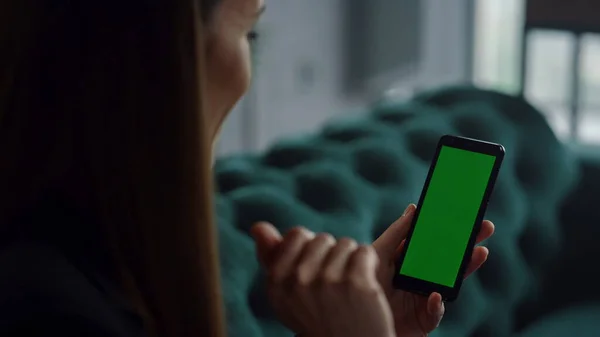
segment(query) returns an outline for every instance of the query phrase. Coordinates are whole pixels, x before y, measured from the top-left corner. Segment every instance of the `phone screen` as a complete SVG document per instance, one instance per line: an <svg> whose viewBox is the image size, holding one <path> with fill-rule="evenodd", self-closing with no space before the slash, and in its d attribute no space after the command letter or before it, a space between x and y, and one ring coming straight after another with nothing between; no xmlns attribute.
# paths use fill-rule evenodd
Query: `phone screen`
<svg viewBox="0 0 600 337"><path fill-rule="evenodd" d="M418 214L412 235L399 273L406 276L453 288L480 208L497 158L491 155L446 146L442 146Z"/></svg>

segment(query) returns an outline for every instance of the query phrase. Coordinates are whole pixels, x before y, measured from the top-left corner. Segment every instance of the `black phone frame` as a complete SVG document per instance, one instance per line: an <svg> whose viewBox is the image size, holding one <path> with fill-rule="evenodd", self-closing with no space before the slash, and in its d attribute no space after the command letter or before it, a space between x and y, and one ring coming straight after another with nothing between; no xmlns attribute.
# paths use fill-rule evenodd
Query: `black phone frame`
<svg viewBox="0 0 600 337"><path fill-rule="evenodd" d="M397 261L393 281L393 287L428 297L431 293L436 292L440 294L443 301L450 302L454 301L457 297L463 282L464 276L474 248L477 235L479 233L489 200L496 182L505 153L505 149L502 145L468 138L449 135L444 135L440 139L437 145L436 151L432 162L408 233L403 248ZM463 257L453 288L400 274L400 268L402 265L406 252L410 245L410 240L414 231L415 224L419 217L419 213L429 186L442 146L446 146L495 156L496 158L475 222Z"/></svg>

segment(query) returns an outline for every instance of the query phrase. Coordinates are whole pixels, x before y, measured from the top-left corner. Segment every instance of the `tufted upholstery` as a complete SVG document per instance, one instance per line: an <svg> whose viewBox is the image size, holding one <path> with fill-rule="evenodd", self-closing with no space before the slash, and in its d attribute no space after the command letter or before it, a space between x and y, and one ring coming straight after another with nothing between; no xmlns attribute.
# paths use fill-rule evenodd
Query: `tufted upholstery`
<svg viewBox="0 0 600 337"><path fill-rule="evenodd" d="M448 307L446 318L435 336L503 337L511 335L521 316L531 314L526 311L538 299L537 286L545 278L545 270L562 245L556 211L577 178L577 163L556 139L539 113L524 101L496 93L469 88L449 88L419 95L407 103L382 102L374 106L371 113L360 118L332 122L316 134L280 142L262 154L220 159L216 165L217 197L222 275L230 336L289 336L293 335L275 321L266 301L262 275L255 260L253 244L247 233L252 223L262 220L270 221L284 231L300 223L316 231L326 231L338 236L350 236L362 242L370 242L398 217L407 204L418 199L437 140L444 134L455 134L502 143L508 152L486 216L496 222L497 234L488 244L492 253L485 267L466 282L458 301Z"/></svg>
<svg viewBox="0 0 600 337"><path fill-rule="evenodd" d="M552 314L539 324L535 324L518 335L520 337L562 337L566 336L589 337L597 337L600 333L600 322L598 319L600 316L600 306L588 304L572 307Z"/></svg>

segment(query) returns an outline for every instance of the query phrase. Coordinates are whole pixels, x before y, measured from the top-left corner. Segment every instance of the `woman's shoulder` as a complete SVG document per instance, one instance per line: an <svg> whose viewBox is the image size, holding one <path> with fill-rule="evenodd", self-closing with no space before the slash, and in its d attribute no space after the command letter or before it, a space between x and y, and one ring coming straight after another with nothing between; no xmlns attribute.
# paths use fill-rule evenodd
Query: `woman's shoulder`
<svg viewBox="0 0 600 337"><path fill-rule="evenodd" d="M31 310L46 310L46 305L58 308L63 308L74 305L83 300L82 295L87 296L94 293L92 285L79 270L70 262L68 258L57 249L48 244L34 241L23 241L14 243L2 248L0 252L0 275L4 275L0 279L0 309L7 309L7 304L12 304L19 308L23 306L32 306Z"/></svg>
<svg viewBox="0 0 600 337"><path fill-rule="evenodd" d="M44 335L56 335L119 336L142 336L141 325L117 305L97 284L94 279L80 269L59 250L50 245L33 241L23 241L4 247L0 251L0 336L36 336L38 331Z"/></svg>

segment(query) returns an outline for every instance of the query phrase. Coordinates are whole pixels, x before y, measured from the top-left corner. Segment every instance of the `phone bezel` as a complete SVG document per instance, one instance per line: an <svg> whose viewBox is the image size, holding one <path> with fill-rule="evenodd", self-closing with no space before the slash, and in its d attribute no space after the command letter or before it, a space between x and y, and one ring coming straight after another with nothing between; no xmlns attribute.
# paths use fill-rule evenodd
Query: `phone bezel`
<svg viewBox="0 0 600 337"><path fill-rule="evenodd" d="M463 282L465 272L474 248L476 238L481 226L489 200L497 179L501 164L505 154L505 150L502 145L468 138L449 135L444 135L440 139L437 145L436 151L429 169L425 183L404 245L396 264L393 282L394 287L400 289L427 296L434 292L439 292L443 300L449 302L454 301L457 297ZM414 226L419 216L419 213L430 183L431 178L438 160L442 146L446 146L495 156L496 158L473 228L461 264L457 277L452 288L400 274L400 268L403 262L405 254L410 244L410 240L414 230Z"/></svg>

